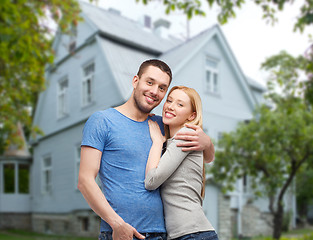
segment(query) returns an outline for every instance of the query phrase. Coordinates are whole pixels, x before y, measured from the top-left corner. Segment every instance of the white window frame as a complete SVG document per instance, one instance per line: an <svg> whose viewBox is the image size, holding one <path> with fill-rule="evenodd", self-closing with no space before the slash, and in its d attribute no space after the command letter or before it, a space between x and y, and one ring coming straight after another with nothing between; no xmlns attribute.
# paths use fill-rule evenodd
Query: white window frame
<svg viewBox="0 0 313 240"><path fill-rule="evenodd" d="M206 93L220 94L220 82L219 65L218 61L212 58L208 57L206 57L205 62L205 84L204 88ZM208 74L210 74L210 78L208 80Z"/></svg>
<svg viewBox="0 0 313 240"><path fill-rule="evenodd" d="M41 174L42 178L41 185L42 194L51 194L52 192L52 158L50 154L42 157L41 170ZM47 166L45 163L46 158L47 159L50 159L50 165ZM46 174L49 173L50 178L49 181L51 182L46 182L47 179Z"/></svg>
<svg viewBox="0 0 313 240"><path fill-rule="evenodd" d="M70 53L75 51L76 47L77 33L77 26L73 25L72 25L70 30L69 37L69 41L68 50Z"/></svg>
<svg viewBox="0 0 313 240"><path fill-rule="evenodd" d="M63 77L58 83L57 103L57 115L59 119L64 117L68 116L68 88L69 82L68 77ZM66 87L62 87L63 83L67 83Z"/></svg>
<svg viewBox="0 0 313 240"><path fill-rule="evenodd" d="M90 63L85 64L82 68L82 76L83 74L82 81L82 108L91 104L93 100L93 87L94 83L95 67L95 62L93 61L88 62ZM91 71L86 70L93 65L93 70Z"/></svg>
<svg viewBox="0 0 313 240"><path fill-rule="evenodd" d="M77 186L78 184L79 169L80 165L80 159L81 153L80 155L81 148L80 144L76 144L75 147L75 168L74 166L75 172L74 176L75 178L75 182L74 180L75 185L75 189L78 190Z"/></svg>

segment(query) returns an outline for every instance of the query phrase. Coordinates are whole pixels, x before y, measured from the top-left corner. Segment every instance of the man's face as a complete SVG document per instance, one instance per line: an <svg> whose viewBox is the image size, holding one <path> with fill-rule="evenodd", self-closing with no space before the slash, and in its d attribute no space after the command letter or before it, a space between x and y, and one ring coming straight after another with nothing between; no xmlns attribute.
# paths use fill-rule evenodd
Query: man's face
<svg viewBox="0 0 313 240"><path fill-rule="evenodd" d="M133 93L135 103L138 109L144 113L150 113L151 110L160 104L166 93L170 83L170 77L164 72L158 68L153 66L148 66L139 79L138 75L133 78L134 95Z"/></svg>

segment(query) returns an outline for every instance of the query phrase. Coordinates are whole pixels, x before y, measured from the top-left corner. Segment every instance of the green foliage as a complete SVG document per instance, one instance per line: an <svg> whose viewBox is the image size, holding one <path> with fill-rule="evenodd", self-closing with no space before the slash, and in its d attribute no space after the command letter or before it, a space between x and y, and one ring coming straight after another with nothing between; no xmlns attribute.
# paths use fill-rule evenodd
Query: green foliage
<svg viewBox="0 0 313 240"><path fill-rule="evenodd" d="M291 237L284 237L284 236L279 239L282 240L312 240L313 238L313 234L306 234L302 236L297 237L299 236ZM259 237L261 238L257 238L256 240L275 240L271 237Z"/></svg>
<svg viewBox="0 0 313 240"><path fill-rule="evenodd" d="M219 182L223 187L224 191L229 190L233 190L237 179L242 177L247 174L251 182L251 186L257 195L268 197L270 203L269 208L274 217L281 221L274 221L274 224L282 224L278 226L274 225L275 231L282 227L283 215L281 212L283 204L282 201L283 197L294 178L304 164L312 169L313 165L313 109L303 97L304 94L303 83L307 79L299 79L308 61L303 57L295 58L284 52L281 53L268 59L262 66L271 73L268 83L268 103L257 107L251 120L239 123L237 129L232 132L224 134L218 145L220 149L216 153L216 158L214 166L211 170L214 176L215 181ZM278 230L275 235L276 239L280 234Z"/></svg>
<svg viewBox="0 0 313 240"><path fill-rule="evenodd" d="M9 230L1 231L0 229L0 239L3 240L51 240L93 240L96 238L94 237L85 237L69 236L65 236L46 234L42 234L28 231L20 230Z"/></svg>
<svg viewBox="0 0 313 240"><path fill-rule="evenodd" d="M200 15L205 16L205 12L201 9L201 1L199 0L186 1L178 0L163 0L163 4L164 4L166 8L165 12L167 13L165 14L169 14L173 11L180 10L178 11L183 11L186 15L188 19L190 19L195 15ZM144 4L147 4L153 0L135 0L137 1L135 2L140 2L140 1Z"/></svg>
<svg viewBox="0 0 313 240"><path fill-rule="evenodd" d="M79 19L79 6L76 0L63 1L61 0L39 1L35 0L21 0L17 1L7 0L2 0L0 6L0 110L0 121L1 125L0 134L0 154L8 145L13 144L22 145L17 130L17 122L20 122L30 133L41 133L38 129L31 127L32 123L32 111L37 100L38 93L45 88L45 79L44 74L46 65L53 62L53 51L51 45L51 30L49 24L45 24L48 20L47 15L51 12L51 18L59 24L59 30L67 32L72 24L76 24Z"/></svg>
<svg viewBox="0 0 313 240"><path fill-rule="evenodd" d="M311 204L313 204L313 171L312 167L305 165L301 170L297 176L296 181L296 186L297 192L296 190L297 204L297 211L300 216L304 218L308 217L306 215L308 211L307 207Z"/></svg>
<svg viewBox="0 0 313 240"><path fill-rule="evenodd" d="M267 196L274 196L277 190L283 187L290 175L303 163L303 159L312 158L313 150L310 146L313 146L313 115L312 111L308 111L305 104L301 100L297 100L283 103L276 105L276 110L271 110L264 104L256 110L253 118L249 123L239 123L238 128L233 132L224 134L219 146L224 151L217 151L213 171L215 180L223 184L226 190L232 190L237 179L247 174L251 177L252 186L258 193ZM258 185L264 186L264 192L259 192Z"/></svg>
<svg viewBox="0 0 313 240"><path fill-rule="evenodd" d="M228 20L236 17L236 10L242 8L246 1L244 0L207 0L208 5L211 9L215 5L219 8L218 21L222 24L228 23ZM189 19L194 15L199 15L206 16L202 8L200 0L163 0L163 3L166 7L166 13L168 14L173 11L179 10L183 10L186 14ZM278 11L283 11L286 4L291 4L294 2L290 0L254 0L254 3L262 9L263 13L263 18L269 23L273 24L278 21L276 17ZM309 26L313 21L313 1L309 0L304 0L303 4L299 10L299 13L294 25L294 30L299 30L297 31L303 32L306 26ZM147 4L153 0L136 0L137 2L141 2Z"/></svg>

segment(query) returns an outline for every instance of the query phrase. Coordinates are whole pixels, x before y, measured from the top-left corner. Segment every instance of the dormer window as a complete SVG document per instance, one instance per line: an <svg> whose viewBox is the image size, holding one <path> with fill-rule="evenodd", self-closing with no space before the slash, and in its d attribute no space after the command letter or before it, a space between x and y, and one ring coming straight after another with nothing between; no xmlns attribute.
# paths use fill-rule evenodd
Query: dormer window
<svg viewBox="0 0 313 240"><path fill-rule="evenodd" d="M96 63L92 62L83 67L83 72L82 91L82 103L83 107L88 105L91 104L92 100L93 83L95 68L95 64Z"/></svg>
<svg viewBox="0 0 313 240"><path fill-rule="evenodd" d="M69 38L68 51L70 52L74 52L75 48L76 50L76 45L77 31L77 27L74 25L72 25L70 31Z"/></svg>
<svg viewBox="0 0 313 240"><path fill-rule="evenodd" d="M206 93L210 93L219 94L220 92L219 74L218 69L218 63L217 61L210 58L206 58L205 71L206 71L205 80L205 91Z"/></svg>

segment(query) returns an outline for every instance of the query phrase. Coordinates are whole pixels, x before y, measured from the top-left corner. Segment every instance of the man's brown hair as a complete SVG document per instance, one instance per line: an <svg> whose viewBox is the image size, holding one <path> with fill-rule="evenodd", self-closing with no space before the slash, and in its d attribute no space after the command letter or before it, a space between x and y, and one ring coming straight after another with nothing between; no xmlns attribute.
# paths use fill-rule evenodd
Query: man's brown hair
<svg viewBox="0 0 313 240"><path fill-rule="evenodd" d="M170 67L164 62L160 60L156 59L145 60L140 66L137 75L140 78L142 74L143 74L147 67L152 66L159 68L159 69L167 74L170 78L170 82L171 84L172 77L172 73Z"/></svg>

